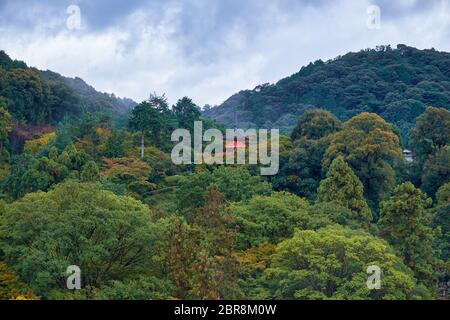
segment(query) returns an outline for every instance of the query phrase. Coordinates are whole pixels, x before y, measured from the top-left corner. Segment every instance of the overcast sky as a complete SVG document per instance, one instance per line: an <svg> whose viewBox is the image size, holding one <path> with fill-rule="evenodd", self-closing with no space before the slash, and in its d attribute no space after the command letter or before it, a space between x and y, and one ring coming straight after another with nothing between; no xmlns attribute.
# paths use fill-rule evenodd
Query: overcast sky
<svg viewBox="0 0 450 320"><path fill-rule="evenodd" d="M450 0L255 0L70 0L0 0L0 48L16 59L24 60L29 65L58 72L66 76L82 78L98 90L141 101L154 92L167 95L171 103L184 96L190 96L198 105L219 104L235 92L244 89L252 89L258 84L275 81L298 71L303 65L318 59L326 60L345 53L382 44L394 45L401 43L416 47L450 51ZM368 27L368 19L374 21L367 12L369 5L377 5L381 11L380 28ZM76 11L66 11L71 4L80 7L81 24L77 24Z"/></svg>

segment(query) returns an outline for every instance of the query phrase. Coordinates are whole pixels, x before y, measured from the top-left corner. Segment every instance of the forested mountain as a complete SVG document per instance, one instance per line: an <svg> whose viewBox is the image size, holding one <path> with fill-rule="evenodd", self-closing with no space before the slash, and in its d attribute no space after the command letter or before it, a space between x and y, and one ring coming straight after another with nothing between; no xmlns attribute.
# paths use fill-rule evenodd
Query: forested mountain
<svg viewBox="0 0 450 320"><path fill-rule="evenodd" d="M129 99L120 99L111 94L98 92L79 78L74 79L65 77L50 71L42 71L29 67L23 62L11 59L4 51L0 51L0 96L4 98L8 110L14 118L23 124L32 125L55 124L67 116L78 116L86 112L99 112L107 114L120 113L125 113L135 106L135 102Z"/></svg>
<svg viewBox="0 0 450 320"><path fill-rule="evenodd" d="M450 53L433 50L421 50L403 45L398 45L396 49L386 46L380 46L375 49L368 49L355 53L349 53L326 62L319 60L304 67L297 73L274 84L265 84L257 87L253 90L242 91L232 96L220 106L206 110L203 114L227 125L242 128L254 127L281 128L284 133L289 133L295 124L299 115L312 108L319 107L330 111L341 120L347 120L360 112L372 112L382 116L385 120L398 126L404 139L418 116L429 106L450 108Z"/></svg>
<svg viewBox="0 0 450 320"><path fill-rule="evenodd" d="M191 137L197 121L203 121L203 128L224 129L221 125L202 117L200 109L189 97L183 97L170 107L166 95L154 95L134 107L129 114L119 116L123 125L115 123L111 111L126 110L133 102L97 92L80 79L69 79L48 71L42 72L0 55L0 300L7 299L137 299L256 299L339 299L430 299L447 298L450 278L450 112L445 89L449 88L444 69L446 54L403 47L396 50L386 48L351 54L328 63L317 62L278 84L239 94L222 106L206 113L232 109L226 116L234 116L233 101L242 106L239 115L245 114L259 126L268 126L291 116L296 125L290 136L279 136L279 172L273 176L260 176L260 164L176 163L172 156L180 142L172 138L175 128L185 128L182 134ZM413 159L405 159L396 127L382 116L389 118L404 130L411 126L408 136ZM368 287L369 268L376 266L383 272L379 288ZM328 110L311 108L322 100ZM255 112L265 101L270 101L261 112ZM73 282L78 267L79 287ZM211 145L205 141L200 147L207 149ZM322 83L312 81L308 78L321 78ZM288 92L298 92L295 100ZM379 90L378 96L369 90Z"/></svg>

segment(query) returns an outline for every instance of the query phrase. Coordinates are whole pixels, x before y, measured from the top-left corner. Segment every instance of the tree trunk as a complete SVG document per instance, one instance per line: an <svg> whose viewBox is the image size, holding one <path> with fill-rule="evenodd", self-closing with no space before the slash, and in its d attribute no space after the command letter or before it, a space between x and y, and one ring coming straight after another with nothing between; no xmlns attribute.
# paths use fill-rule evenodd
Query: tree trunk
<svg viewBox="0 0 450 320"><path fill-rule="evenodd" d="M144 133L142 133L141 138L141 160L144 160Z"/></svg>

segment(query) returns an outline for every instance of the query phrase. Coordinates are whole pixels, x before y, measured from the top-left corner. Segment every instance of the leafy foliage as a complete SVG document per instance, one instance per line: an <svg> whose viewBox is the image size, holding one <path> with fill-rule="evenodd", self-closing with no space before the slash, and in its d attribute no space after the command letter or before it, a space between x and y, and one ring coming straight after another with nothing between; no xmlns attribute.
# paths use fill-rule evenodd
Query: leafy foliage
<svg viewBox="0 0 450 320"><path fill-rule="evenodd" d="M450 104L449 69L450 54L433 50L420 50L399 43L396 49L386 46L379 46L374 49L367 49L357 52L352 52L325 62L320 60L303 67L296 73L273 84L265 84L257 87L253 90L242 91L232 96L220 106L206 110L204 115L231 126L240 128L255 127L280 127L284 133L289 133L295 125L299 115L312 108L319 107L329 111L342 120L346 120L359 113L366 112L376 113L397 126L400 130L402 138L406 142L409 129L413 126L415 119L430 105L449 109Z"/></svg>
<svg viewBox="0 0 450 320"><path fill-rule="evenodd" d="M386 242L364 232L347 230L341 227L331 227L316 231L308 230L296 231L293 237L279 244L271 260L269 268L265 271L261 281L269 294L268 298L283 299L406 299L420 298L416 294L416 284L412 273L400 260ZM366 284L367 276L366 269L372 265L378 265L382 271L382 286L380 290L369 290Z"/></svg>
<svg viewBox="0 0 450 320"><path fill-rule="evenodd" d="M151 211L143 204L129 197L121 197L100 189L98 185L70 181L59 185L49 192L29 194L22 199L8 206L1 216L0 233L0 242L5 261L41 296L48 297L52 290L65 290L66 268L74 264L79 266L83 273L84 286L99 287L110 281L123 281L155 269L157 264L152 258L156 251L156 244L161 235L161 230L152 220Z"/></svg>
<svg viewBox="0 0 450 320"><path fill-rule="evenodd" d="M319 215L311 215L309 211L309 203L303 199L291 194L285 193L274 193L269 196L255 196L249 200L238 203L232 205L232 212L239 230L237 245L241 249L247 249L262 243L268 243L275 244L291 236L295 228L306 229L314 229L325 225L330 222Z"/></svg>
<svg viewBox="0 0 450 320"><path fill-rule="evenodd" d="M322 168L322 160L326 150L330 144L332 134L340 130L342 124L333 115L326 111L319 109L315 109L307 112L300 117L297 126L292 133L293 147L284 154L282 152L280 161L281 165L280 173L273 181L274 188L278 190L286 190L311 200L315 200L318 187L320 182L324 176Z"/></svg>
<svg viewBox="0 0 450 320"><path fill-rule="evenodd" d="M448 87L449 54L428 50L422 51L400 45L395 51L388 46L352 54L324 63L320 61L304 68L297 74L274 85L263 85L234 96L217 108L205 108L205 114L222 116L228 126L281 128L286 135L296 125L290 136L280 135L280 173L271 177L260 177L257 165L173 165L169 152L173 145L169 135L175 127L192 130L195 121L202 120L204 129L217 128L223 132L224 126L212 120L203 118L192 100L185 96L170 108L165 97L154 94L130 111L136 105L132 101L97 92L80 79L68 79L50 71L40 72L0 52L0 299L74 299L407 299L434 298L436 280L443 282L449 279L449 136ZM82 288L73 292L66 289L66 267L74 264L82 268ZM367 266L381 266L381 290L368 290ZM413 162L402 160L400 135L404 146L411 127L410 147L413 151Z"/></svg>
<svg viewBox="0 0 450 320"><path fill-rule="evenodd" d="M26 284L21 281L17 274L12 271L4 262L0 262L0 300L29 300L37 298Z"/></svg>
<svg viewBox="0 0 450 320"><path fill-rule="evenodd" d="M173 106L173 111L178 122L178 127L190 130L192 133L194 126L194 122L200 120L201 113L199 107L193 103L191 99L187 97L183 97L182 99L178 100L177 104Z"/></svg>
<svg viewBox="0 0 450 320"><path fill-rule="evenodd" d="M271 188L269 184L265 182L258 176L252 176L247 170L240 167L227 167L223 166L211 171L205 171L188 175L182 178L179 182L179 187L177 191L177 196L180 209L186 209L200 207L204 204L204 192L209 187L214 185L218 187L218 190L224 194L226 200L237 202L242 200L249 199L255 195L266 194L271 193Z"/></svg>
<svg viewBox="0 0 450 320"><path fill-rule="evenodd" d="M357 221L362 226L367 228L368 227L372 217L370 210L364 197L363 185L362 184L341 156L335 159L332 163L326 177L320 184L317 202L335 202L340 205L349 209L354 212L354 216L352 220Z"/></svg>
<svg viewBox="0 0 450 320"><path fill-rule="evenodd" d="M450 111L442 108L435 108L429 107L423 114L418 117L415 126L410 133L410 144L419 163L423 165L429 155L435 153L440 148L450 143Z"/></svg>
<svg viewBox="0 0 450 320"><path fill-rule="evenodd" d="M291 137L294 141L298 139L303 138L310 140L317 140L339 131L341 127L341 122L334 116L330 113L325 110L321 109L315 109L310 111L306 111L299 119L297 125L292 132Z"/></svg>
<svg viewBox="0 0 450 320"><path fill-rule="evenodd" d="M1 153L3 149L3 145L7 138L9 133L10 132L12 128L11 123L12 118L11 116L6 109L6 104L4 100L0 96L0 151Z"/></svg>
<svg viewBox="0 0 450 320"><path fill-rule="evenodd" d="M325 167L329 167L334 159L339 156L343 156L345 160L353 170L363 184L366 198L367 197L374 206L390 192L395 185L396 179L396 175L395 168L402 159L402 151L400 147L398 136L394 133L391 125L375 114L371 113L361 113L343 124L343 129L334 135L330 145L325 153L323 163Z"/></svg>
<svg viewBox="0 0 450 320"><path fill-rule="evenodd" d="M437 207L432 209L433 215L433 226L441 229L440 237L436 240L437 244L437 248L441 251L441 257L443 260L448 262L450 258L450 183L446 183L440 188L437 193Z"/></svg>
<svg viewBox="0 0 450 320"><path fill-rule="evenodd" d="M177 287L176 298L213 299L220 299L224 297L234 297L238 296L237 283L236 262L232 252L235 234L232 224L232 219L225 206L225 199L216 187L211 187L205 192L206 204L189 215L191 226L183 222L181 218L176 218L169 234L169 246L167 259L172 278Z"/></svg>
<svg viewBox="0 0 450 320"><path fill-rule="evenodd" d="M30 68L23 62L11 60L4 51L0 51L0 96L6 98L7 109L15 119L35 124L55 123L70 115L77 116L85 112L97 112L108 113L112 115L118 111L124 113L136 104L132 101L119 99L111 95L100 93L96 91L79 78L71 79L49 71L42 72L34 68Z"/></svg>
<svg viewBox="0 0 450 320"><path fill-rule="evenodd" d="M431 199L427 198L425 194L409 182L399 185L395 190L394 194L391 198L381 204L380 231L381 236L387 240L396 250L403 260L405 264L413 270L417 277L421 281L426 284L431 288L436 279L434 271L437 261L437 256L432 246L434 238L437 234L431 225L431 215L425 210L431 203Z"/></svg>

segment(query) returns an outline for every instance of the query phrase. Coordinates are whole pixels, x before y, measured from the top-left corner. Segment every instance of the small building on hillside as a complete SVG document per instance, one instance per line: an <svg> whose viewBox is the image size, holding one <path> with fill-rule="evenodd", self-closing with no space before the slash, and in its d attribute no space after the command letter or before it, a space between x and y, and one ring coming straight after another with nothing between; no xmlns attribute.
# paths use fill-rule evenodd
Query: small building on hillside
<svg viewBox="0 0 450 320"><path fill-rule="evenodd" d="M414 160L413 155L411 150L406 149L404 150L403 151L404 159L408 162L413 162Z"/></svg>

